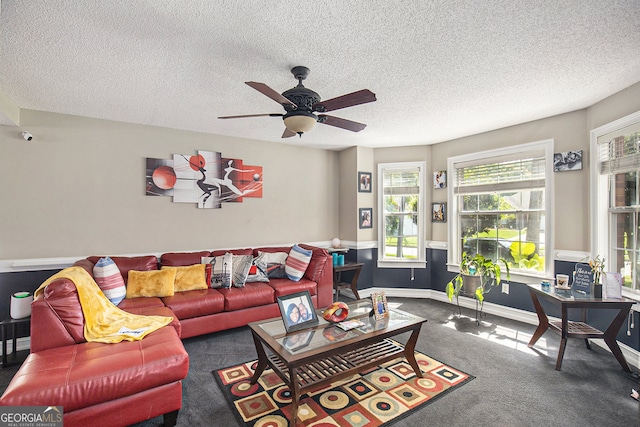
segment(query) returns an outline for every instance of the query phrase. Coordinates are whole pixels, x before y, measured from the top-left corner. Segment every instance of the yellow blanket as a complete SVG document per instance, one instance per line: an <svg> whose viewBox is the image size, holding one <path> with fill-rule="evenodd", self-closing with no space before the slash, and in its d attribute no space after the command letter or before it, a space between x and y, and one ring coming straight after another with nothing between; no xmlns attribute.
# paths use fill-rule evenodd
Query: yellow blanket
<svg viewBox="0 0 640 427"><path fill-rule="evenodd" d="M75 266L62 270L45 281L34 293L36 297L43 291L49 283L58 278L65 278L71 280L76 286L85 321L84 328L84 337L89 342L115 343L125 340L129 341L140 340L150 333L170 323L173 319L172 317L156 316L145 316L128 313L120 309L109 301L91 276L83 268Z"/></svg>

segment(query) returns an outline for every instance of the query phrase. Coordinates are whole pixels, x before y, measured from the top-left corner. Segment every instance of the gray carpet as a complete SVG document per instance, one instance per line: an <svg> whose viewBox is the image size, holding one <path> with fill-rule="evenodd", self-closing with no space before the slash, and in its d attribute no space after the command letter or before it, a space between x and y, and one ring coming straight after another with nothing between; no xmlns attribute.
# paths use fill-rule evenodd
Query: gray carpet
<svg viewBox="0 0 640 427"><path fill-rule="evenodd" d="M546 332L532 351L526 347L535 326L489 315L483 318L480 326L476 326L472 311L463 309L463 317L458 318L456 306L431 300L390 298L388 302L400 304L402 309L427 318L417 344L418 350L477 377L473 381L398 422L394 426L563 426L640 426L639 402L629 396L632 388L639 389L638 381L625 374L610 353L595 344L589 352L581 340L568 340L561 372L554 370L559 341L557 334ZM183 385L183 407L178 417L178 426L231 426L238 425L211 372L215 370L257 358L250 331L246 327L184 340L184 344L190 356L190 371ZM18 366L0 369L0 387L3 391ZM136 425L140 427L159 426L163 421L161 417ZM409 338L407 333L398 339L404 342Z"/></svg>

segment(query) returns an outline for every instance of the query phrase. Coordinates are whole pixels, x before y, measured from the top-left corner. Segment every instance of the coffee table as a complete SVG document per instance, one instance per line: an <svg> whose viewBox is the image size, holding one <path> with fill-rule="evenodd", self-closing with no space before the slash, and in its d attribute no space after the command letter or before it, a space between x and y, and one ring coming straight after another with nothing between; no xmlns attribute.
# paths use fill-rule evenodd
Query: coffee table
<svg viewBox="0 0 640 427"><path fill-rule="evenodd" d="M371 301L364 299L349 303L349 316L347 320L360 320L364 325L347 331L322 319L322 310L318 310L319 324L313 327L293 332L287 334L281 318L277 318L249 323L258 356L258 363L250 384L255 384L269 365L289 388L292 394L292 425L296 424L299 397L307 390L331 383L397 358L404 356L418 377L424 377L415 358L414 352L421 326L428 320L391 307L386 318L376 321L374 317L369 315L372 309ZM405 346L394 342L390 338L409 331L411 334Z"/></svg>

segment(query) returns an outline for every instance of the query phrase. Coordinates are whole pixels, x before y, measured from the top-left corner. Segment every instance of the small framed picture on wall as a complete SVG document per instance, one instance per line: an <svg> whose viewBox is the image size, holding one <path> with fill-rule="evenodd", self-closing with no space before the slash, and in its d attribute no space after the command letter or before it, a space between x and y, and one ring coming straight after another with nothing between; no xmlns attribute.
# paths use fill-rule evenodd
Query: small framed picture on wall
<svg viewBox="0 0 640 427"><path fill-rule="evenodd" d="M372 173L370 172L358 172L358 192L371 192L371 185Z"/></svg>
<svg viewBox="0 0 640 427"><path fill-rule="evenodd" d="M372 208L360 208L359 211L359 228L361 229L372 228Z"/></svg>
<svg viewBox="0 0 640 427"><path fill-rule="evenodd" d="M446 222L446 203L432 203L432 222Z"/></svg>
<svg viewBox="0 0 640 427"><path fill-rule="evenodd" d="M437 171L433 173L434 175L434 187L435 189L442 188L446 188L446 171Z"/></svg>

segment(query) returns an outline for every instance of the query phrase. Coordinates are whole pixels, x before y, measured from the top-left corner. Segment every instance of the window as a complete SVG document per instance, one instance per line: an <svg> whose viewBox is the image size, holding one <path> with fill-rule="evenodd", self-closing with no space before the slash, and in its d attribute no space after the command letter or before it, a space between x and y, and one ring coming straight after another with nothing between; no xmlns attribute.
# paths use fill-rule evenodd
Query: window
<svg viewBox="0 0 640 427"><path fill-rule="evenodd" d="M409 162L403 163L378 164L379 195L379 210L381 214L379 220L378 267L393 267L426 268L426 256L424 244L425 211L424 204L425 162Z"/></svg>
<svg viewBox="0 0 640 427"><path fill-rule="evenodd" d="M553 152L553 141L550 140L450 158L448 163L449 175L454 178L449 190L451 220L449 227L449 242L448 261L449 265L459 265L463 252L472 255L478 253L493 260L504 259L509 265L512 275L550 277L553 265L547 256L552 253L551 242L550 187Z"/></svg>
<svg viewBox="0 0 640 427"><path fill-rule="evenodd" d="M640 196L638 192L640 185L640 111L591 131L591 151L598 154L592 157L592 186L595 190L595 195L592 199L592 214L595 219L595 228L592 238L592 252L606 257L606 271L621 273L624 285L623 292L628 296L640 296L640 277L639 273L640 261Z"/></svg>

